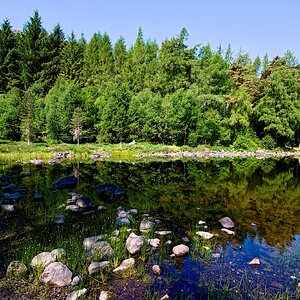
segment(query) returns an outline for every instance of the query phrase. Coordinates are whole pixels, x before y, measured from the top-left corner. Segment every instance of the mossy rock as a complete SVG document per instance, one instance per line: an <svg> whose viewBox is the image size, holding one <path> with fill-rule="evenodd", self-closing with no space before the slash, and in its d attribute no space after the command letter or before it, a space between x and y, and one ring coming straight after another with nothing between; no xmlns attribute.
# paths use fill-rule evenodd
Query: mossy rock
<svg viewBox="0 0 300 300"><path fill-rule="evenodd" d="M23 263L19 261L12 261L9 265L7 269L6 276L10 278L22 278L26 277L27 269L26 265Z"/></svg>

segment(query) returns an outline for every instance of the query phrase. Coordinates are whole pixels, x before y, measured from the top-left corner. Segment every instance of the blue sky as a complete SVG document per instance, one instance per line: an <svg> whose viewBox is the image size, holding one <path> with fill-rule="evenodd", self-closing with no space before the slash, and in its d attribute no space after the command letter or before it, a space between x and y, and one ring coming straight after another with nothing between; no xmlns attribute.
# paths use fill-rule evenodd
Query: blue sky
<svg viewBox="0 0 300 300"><path fill-rule="evenodd" d="M24 25L29 19L36 8L42 17L43 25L49 32L59 22L67 36L73 30L78 37L83 32L88 40L97 31L108 33L113 43L122 35L125 39L128 47L132 44L136 38L138 27L142 27L145 39L156 40L159 44L165 39L178 35L182 27L186 27L189 34L188 45L192 46L199 43L205 44L209 43L215 48L220 44L226 47L229 42L236 53L240 48L249 53L253 58L257 55L268 53L271 58L277 55L283 55L286 50L291 50L300 60L300 0L205 0L110 0L71 0L0 0L0 20L9 19L15 29L22 29Z"/></svg>

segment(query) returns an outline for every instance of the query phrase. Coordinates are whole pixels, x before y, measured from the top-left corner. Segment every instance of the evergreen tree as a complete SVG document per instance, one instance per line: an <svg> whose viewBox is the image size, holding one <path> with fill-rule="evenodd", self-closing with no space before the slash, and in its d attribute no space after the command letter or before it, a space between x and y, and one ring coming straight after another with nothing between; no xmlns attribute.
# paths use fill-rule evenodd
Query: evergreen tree
<svg viewBox="0 0 300 300"><path fill-rule="evenodd" d="M123 37L120 37L116 43L115 43L113 51L114 67L114 73L121 76L121 78L124 78L125 74L125 66L127 58L127 53L125 41Z"/></svg>

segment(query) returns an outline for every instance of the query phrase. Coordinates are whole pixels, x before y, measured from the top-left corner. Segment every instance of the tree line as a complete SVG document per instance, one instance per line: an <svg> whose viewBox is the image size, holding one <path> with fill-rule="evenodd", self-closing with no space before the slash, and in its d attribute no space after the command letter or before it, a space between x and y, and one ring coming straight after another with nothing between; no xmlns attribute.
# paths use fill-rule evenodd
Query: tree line
<svg viewBox="0 0 300 300"><path fill-rule="evenodd" d="M96 32L88 42L83 35L78 39L73 32L67 38L59 24L49 33L43 28L40 14L36 11L21 31L15 31L8 20L4 20L0 27L0 138L12 140L72 142L73 138L86 142L96 141L113 143L126 142L133 140L169 144L196 146L200 144L226 146L232 145L241 149L260 147L269 148L294 146L299 144L300 113L300 70L298 61L291 51L287 51L283 57L268 58L267 54L252 60L247 53L240 51L236 54L232 52L231 47L214 49L208 44L199 44L192 47L187 47L188 32L184 27L177 36L164 41L160 46L154 41L144 39L142 29L138 29L136 40L128 49L122 36L113 45L108 34Z"/></svg>

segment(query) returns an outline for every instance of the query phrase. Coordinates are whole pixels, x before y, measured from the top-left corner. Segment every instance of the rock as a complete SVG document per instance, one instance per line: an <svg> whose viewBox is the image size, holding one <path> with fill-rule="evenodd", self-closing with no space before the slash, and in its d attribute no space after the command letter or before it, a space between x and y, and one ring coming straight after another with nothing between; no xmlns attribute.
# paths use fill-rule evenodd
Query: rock
<svg viewBox="0 0 300 300"><path fill-rule="evenodd" d="M120 226L126 226L130 225L130 220L127 218L123 218L121 219L117 218L117 225Z"/></svg>
<svg viewBox="0 0 300 300"><path fill-rule="evenodd" d="M73 286L75 286L79 284L81 280L81 276L79 275L77 276L75 276L72 281L71 284Z"/></svg>
<svg viewBox="0 0 300 300"><path fill-rule="evenodd" d="M27 269L26 265L22 262L18 261L12 261L9 265L6 272L6 276L10 278L24 278L26 275Z"/></svg>
<svg viewBox="0 0 300 300"><path fill-rule="evenodd" d="M212 253L212 258L217 258L215 259L220 258L221 255L218 253Z"/></svg>
<svg viewBox="0 0 300 300"><path fill-rule="evenodd" d="M170 241L169 239L168 242L167 240L165 244L167 245L171 245L172 243L171 239Z"/></svg>
<svg viewBox="0 0 300 300"><path fill-rule="evenodd" d="M72 199L77 206L81 208L92 207L94 206L92 200L89 198L79 194L75 194L77 195L72 196Z"/></svg>
<svg viewBox="0 0 300 300"><path fill-rule="evenodd" d="M54 216L52 220L53 223L58 224L63 224L64 222L65 217L62 215L58 215L60 216Z"/></svg>
<svg viewBox="0 0 300 300"><path fill-rule="evenodd" d="M227 233L229 235L235 235L235 232L225 228L222 228L221 231Z"/></svg>
<svg viewBox="0 0 300 300"><path fill-rule="evenodd" d="M97 189L96 189L98 193L110 195L122 195L124 194L124 190L112 184L105 184L97 187Z"/></svg>
<svg viewBox="0 0 300 300"><path fill-rule="evenodd" d="M231 228L235 227L235 225L233 221L228 217L225 217L221 219L217 222L220 222L223 227L227 228Z"/></svg>
<svg viewBox="0 0 300 300"><path fill-rule="evenodd" d="M12 213L10 212L15 212L16 210L14 205L8 204L2 204L1 207L4 211L8 212Z"/></svg>
<svg viewBox="0 0 300 300"><path fill-rule="evenodd" d="M43 268L52 263L56 261L56 255L50 252L42 252L34 257L31 262L31 266L34 268Z"/></svg>
<svg viewBox="0 0 300 300"><path fill-rule="evenodd" d="M84 245L87 255L92 256L97 255L97 257L101 258L108 257L112 256L114 253L114 251L110 244L106 241L94 241L96 242L92 242L92 243L89 247L85 247L85 243Z"/></svg>
<svg viewBox="0 0 300 300"><path fill-rule="evenodd" d="M135 261L135 259L133 258L130 258L123 260L119 267L116 268L112 271L115 273L121 272L129 269L134 267Z"/></svg>
<svg viewBox="0 0 300 300"><path fill-rule="evenodd" d="M195 233L204 239L205 239L207 240L212 238L213 236L214 238L214 234L208 233L210 232L203 231L199 231L197 232Z"/></svg>
<svg viewBox="0 0 300 300"><path fill-rule="evenodd" d="M33 199L31 200L36 201L40 201L44 200L44 195L37 193L36 192L33 196Z"/></svg>
<svg viewBox="0 0 300 300"><path fill-rule="evenodd" d="M95 154L91 154L90 157L90 158L94 159L101 158L109 158L112 156L110 154L102 153L104 154L93 153Z"/></svg>
<svg viewBox="0 0 300 300"><path fill-rule="evenodd" d="M72 212L80 212L80 207L74 204L66 206L66 208L65 209Z"/></svg>
<svg viewBox="0 0 300 300"><path fill-rule="evenodd" d="M137 234L131 233L127 239L126 242L126 247L129 252L129 253L133 254L138 253L141 249L145 242L145 238L141 236L139 236L135 235Z"/></svg>
<svg viewBox="0 0 300 300"><path fill-rule="evenodd" d="M189 247L185 245L181 244L179 245L178 245L174 247L173 247L172 251L175 256L183 256L189 253Z"/></svg>
<svg viewBox="0 0 300 300"><path fill-rule="evenodd" d="M201 220L197 223L200 225L203 225L207 223L205 221L201 221Z"/></svg>
<svg viewBox="0 0 300 300"><path fill-rule="evenodd" d="M138 210L136 209L130 209L126 212L129 214L137 214L138 212Z"/></svg>
<svg viewBox="0 0 300 300"><path fill-rule="evenodd" d="M50 252L52 255L55 255L56 260L59 259L60 259L66 256L66 253L64 249L62 248L57 248L59 249L55 249Z"/></svg>
<svg viewBox="0 0 300 300"><path fill-rule="evenodd" d="M67 296L66 300L75 300L82 296L83 295L88 291L86 290L88 289L84 288L76 291L74 291L67 295Z"/></svg>
<svg viewBox="0 0 300 300"><path fill-rule="evenodd" d="M189 242L189 238L187 237L183 237L182 240L183 242L188 243Z"/></svg>
<svg viewBox="0 0 300 300"><path fill-rule="evenodd" d="M90 251L93 247L95 243L104 239L107 235L103 234L103 235L94 236L90 237L84 239L83 244L85 251Z"/></svg>
<svg viewBox="0 0 300 300"><path fill-rule="evenodd" d="M47 266L42 274L41 273L40 279L42 282L55 285L61 287L68 285L70 285L72 281L72 272L63 264L59 262L53 262Z"/></svg>
<svg viewBox="0 0 300 300"><path fill-rule="evenodd" d="M297 277L292 275L292 276L289 277L293 280L296 280L297 278Z"/></svg>
<svg viewBox="0 0 300 300"><path fill-rule="evenodd" d="M170 299L171 298L167 295L169 294L164 295L161 299L162 300Z"/></svg>
<svg viewBox="0 0 300 300"><path fill-rule="evenodd" d="M139 230L142 232L146 232L153 231L155 225L156 224L146 219L143 219L140 224Z"/></svg>
<svg viewBox="0 0 300 300"><path fill-rule="evenodd" d="M40 165L42 165L46 162L43 160L37 159L33 159L29 161L31 164Z"/></svg>
<svg viewBox="0 0 300 300"><path fill-rule="evenodd" d="M54 153L53 158L54 160L58 160L63 159L70 158L71 156L69 152L60 152L55 154Z"/></svg>
<svg viewBox="0 0 300 300"><path fill-rule="evenodd" d="M153 265L152 267L152 271L154 275L160 276L161 274L161 269L159 265Z"/></svg>
<svg viewBox="0 0 300 300"><path fill-rule="evenodd" d="M104 206L98 206L97 210L100 211L108 209Z"/></svg>
<svg viewBox="0 0 300 300"><path fill-rule="evenodd" d="M73 176L70 176L62 178L61 179L53 183L51 186L52 189L62 189L72 187L74 187L78 182L77 178Z"/></svg>
<svg viewBox="0 0 300 300"><path fill-rule="evenodd" d="M106 300L110 299L110 293L106 291L101 291L99 298L99 300Z"/></svg>
<svg viewBox="0 0 300 300"><path fill-rule="evenodd" d="M261 264L259 259L257 258L255 258L251 260L248 264L252 266L259 266Z"/></svg>
<svg viewBox="0 0 300 300"><path fill-rule="evenodd" d="M155 234L162 236L168 235L172 233L171 231L155 231Z"/></svg>
<svg viewBox="0 0 300 300"><path fill-rule="evenodd" d="M148 242L152 247L156 248L160 246L160 240L157 238L153 239L149 239Z"/></svg>
<svg viewBox="0 0 300 300"><path fill-rule="evenodd" d="M88 268L88 272L90 275L96 273L100 272L103 268L105 268L109 266L109 261L104 261L100 262L91 262L91 263Z"/></svg>

